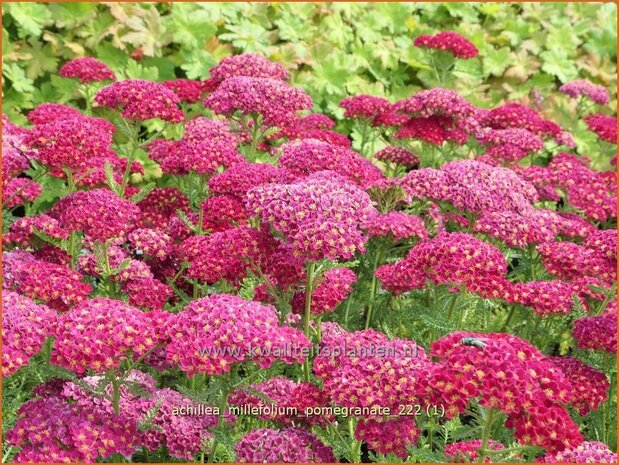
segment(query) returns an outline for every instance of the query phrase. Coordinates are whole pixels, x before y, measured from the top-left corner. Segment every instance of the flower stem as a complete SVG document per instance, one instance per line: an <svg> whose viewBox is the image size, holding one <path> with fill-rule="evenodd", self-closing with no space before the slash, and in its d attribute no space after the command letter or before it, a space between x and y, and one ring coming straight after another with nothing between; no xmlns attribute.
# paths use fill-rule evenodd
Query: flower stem
<svg viewBox="0 0 619 465"><path fill-rule="evenodd" d="M375 275L375 272L381 259L381 251L380 247L378 247L375 254L375 258L372 269L372 277L370 289L370 293L367 312L365 326L365 330L370 328L375 301L377 289L377 279Z"/></svg>
<svg viewBox="0 0 619 465"><path fill-rule="evenodd" d="M307 267L306 290L304 316L304 333L307 338L310 339L310 323L311 315L312 289L314 277L315 265L314 261L309 261ZM306 381L310 382L310 376L309 357L304 360L304 372Z"/></svg>
<svg viewBox="0 0 619 465"><path fill-rule="evenodd" d="M480 454L477 463L483 463L488 452L487 448L490 436L491 429L494 421L495 410L493 409L486 410L485 421L483 426L482 435L482 445L480 449Z"/></svg>
<svg viewBox="0 0 619 465"><path fill-rule="evenodd" d="M110 373L111 382L113 390L112 402L113 406L114 413L117 417L119 414L119 409L120 389L120 385L113 370Z"/></svg>

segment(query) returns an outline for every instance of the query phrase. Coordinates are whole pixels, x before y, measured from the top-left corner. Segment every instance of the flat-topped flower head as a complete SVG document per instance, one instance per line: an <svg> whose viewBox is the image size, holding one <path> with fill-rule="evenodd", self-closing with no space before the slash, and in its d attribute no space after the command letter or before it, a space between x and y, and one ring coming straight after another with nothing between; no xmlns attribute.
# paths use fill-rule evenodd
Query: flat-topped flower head
<svg viewBox="0 0 619 465"><path fill-rule="evenodd" d="M255 429L243 436L236 446L236 458L241 463L322 463L335 462L335 457L331 448L323 443L320 439L311 433L299 427L292 427L283 430L267 429Z"/></svg>
<svg viewBox="0 0 619 465"><path fill-rule="evenodd" d="M361 186L366 186L384 177L379 168L350 148L330 144L322 141L311 139L303 139L288 142L277 148L276 153L281 154L278 162L280 166L286 169L292 174L298 177L303 177L316 172L327 170L333 171L351 180Z"/></svg>
<svg viewBox="0 0 619 465"><path fill-rule="evenodd" d="M29 112L27 116L28 120L35 125L52 123L57 120L77 118L75 117L83 116L80 111L67 105L55 103L44 103L39 105Z"/></svg>
<svg viewBox="0 0 619 465"><path fill-rule="evenodd" d="M92 57L79 57L69 61L62 66L59 71L60 76L78 79L83 83L88 83L102 81L116 81L116 74L104 63Z"/></svg>
<svg viewBox="0 0 619 465"><path fill-rule="evenodd" d="M187 79L176 79L174 80L164 81L163 85L174 92L182 102L191 103L195 103L201 100L203 93L203 83L199 81Z"/></svg>
<svg viewBox="0 0 619 465"><path fill-rule="evenodd" d="M371 237L380 237L391 236L395 241L399 240L416 237L421 240L428 239L428 233L425 227L423 219L421 217L398 211L390 211L390 212L375 215L369 219L365 226L365 228Z"/></svg>
<svg viewBox="0 0 619 465"><path fill-rule="evenodd" d="M459 95L455 90L438 88L427 89L421 90L410 97L399 101L394 104L394 110L400 113L404 113L413 116L425 118L433 116L443 116L456 121L463 120L470 117L476 113L476 108L469 102Z"/></svg>
<svg viewBox="0 0 619 465"><path fill-rule="evenodd" d="M610 98L608 90L602 86L594 84L588 80L578 79L562 85L559 89L559 92L563 93L574 99L583 96L589 99L599 105L604 105L609 102Z"/></svg>
<svg viewBox="0 0 619 465"><path fill-rule="evenodd" d="M445 51L449 52L456 58L468 59L473 58L478 55L478 51L474 44L456 32L450 31L442 31L432 36L430 35L419 35L414 41L414 45L419 47Z"/></svg>
<svg viewBox="0 0 619 465"><path fill-rule="evenodd" d="M617 144L617 121L616 117L609 116L601 114L594 114L586 117L585 120L590 131L594 132L600 139L613 144Z"/></svg>
<svg viewBox="0 0 619 465"><path fill-rule="evenodd" d="M536 460L541 463L604 463L617 463L617 454L611 450L606 444L598 441L586 441L576 447L570 447L558 452L550 452Z"/></svg>
<svg viewBox="0 0 619 465"><path fill-rule="evenodd" d="M445 445L444 453L447 458L457 463L469 463L478 462L479 454L483 444L483 440L469 440L467 441L460 441ZM493 451L501 450L506 447L502 444L489 438L486 444L486 450ZM486 456L483 463L491 463L491 456Z"/></svg>
<svg viewBox="0 0 619 465"><path fill-rule="evenodd" d="M88 191L78 191L65 197L56 203L50 211L50 216L58 220L62 228L71 231L81 231L90 239L102 242L126 234L137 219L139 211L138 207L132 203L118 197L108 189L102 188Z"/></svg>
<svg viewBox="0 0 619 465"><path fill-rule="evenodd" d="M46 338L50 336L56 319L56 312L44 305L39 305L30 299L15 292L8 291L3 289L2 294L2 337L3 341L2 360L2 373L4 377L9 376L23 366L28 364L30 359L39 352L45 342Z"/></svg>
<svg viewBox="0 0 619 465"><path fill-rule="evenodd" d="M281 64L270 61L260 54L250 53L244 53L242 54L229 56L224 58L213 68L209 72L211 77L210 81L218 84L229 78L238 77L268 78L280 80L288 80L289 74Z"/></svg>
<svg viewBox="0 0 619 465"><path fill-rule="evenodd" d="M132 120L142 121L157 118L174 123L181 122L184 118L184 114L178 107L180 100L176 93L160 83L137 79L131 79L117 82L102 88L95 96L96 105L102 106L120 111L123 117Z"/></svg>
<svg viewBox="0 0 619 465"><path fill-rule="evenodd" d="M332 171L321 171L292 184L273 184L252 188L247 195L247 206L251 212L261 216L263 221L269 224L276 230L286 235L292 244L296 256L316 260L326 257L331 259L344 258L352 258L357 251L363 251L367 237L363 234L362 226L368 218L376 212L367 193Z"/></svg>
<svg viewBox="0 0 619 465"><path fill-rule="evenodd" d="M373 157L378 160L391 162L397 165L401 165L410 168L415 168L419 166L420 162L419 158L411 151L403 147L391 146L387 146L375 153Z"/></svg>
<svg viewBox="0 0 619 465"><path fill-rule="evenodd" d="M345 109L344 117L358 119L360 118L372 119L380 114L385 112L391 108L391 103L385 98L368 95L355 95L357 96L347 97L341 100L339 106Z"/></svg>
<svg viewBox="0 0 619 465"><path fill-rule="evenodd" d="M347 268L332 268L326 272L321 276L318 284L313 290L310 310L313 314L320 315L324 313L331 312L342 302L347 299L352 290L353 284L357 281L357 277L353 271ZM300 314L303 312L306 296L306 292L301 292L294 297L291 303L293 311Z"/></svg>
<svg viewBox="0 0 619 465"><path fill-rule="evenodd" d="M140 356L154 348L158 341L157 329L152 326L149 319L144 312L121 301L107 298L97 298L87 300L74 307L68 312L60 316L54 332L55 342L51 358L52 363L66 368L78 374L82 374L89 370L99 373L118 367L123 360L129 360L134 356Z"/></svg>
<svg viewBox="0 0 619 465"><path fill-rule="evenodd" d="M610 311L598 316L580 318L574 321L572 336L576 339L579 348L586 349L604 351L615 354L617 350L617 304L614 299L609 305Z"/></svg>
<svg viewBox="0 0 619 465"><path fill-rule="evenodd" d="M267 127L280 127L285 126L296 120L299 111L312 109L312 98L300 89L291 86L285 82L277 79L257 77L233 77L222 82L215 91L206 97L204 105L219 114L230 115L238 111L245 115L253 114L262 118L262 124Z"/></svg>
<svg viewBox="0 0 619 465"><path fill-rule="evenodd" d="M196 373L221 374L229 372L233 364L253 360L265 369L278 360L288 364L299 363L303 361L303 352L310 344L306 337L297 329L279 324L278 316L274 307L260 304L254 301L247 301L237 296L225 294L219 294L192 301L184 310L170 319L167 333L171 339L166 348L168 362L192 376Z"/></svg>
<svg viewBox="0 0 619 465"><path fill-rule="evenodd" d="M76 170L84 167L88 161L94 158L111 158L117 156L111 148L113 140L113 131L109 124L102 123L103 120L78 115L65 119L58 119L46 124L38 124L29 132L24 141L31 149L36 150L39 161L52 168L60 170L66 168L72 170Z"/></svg>

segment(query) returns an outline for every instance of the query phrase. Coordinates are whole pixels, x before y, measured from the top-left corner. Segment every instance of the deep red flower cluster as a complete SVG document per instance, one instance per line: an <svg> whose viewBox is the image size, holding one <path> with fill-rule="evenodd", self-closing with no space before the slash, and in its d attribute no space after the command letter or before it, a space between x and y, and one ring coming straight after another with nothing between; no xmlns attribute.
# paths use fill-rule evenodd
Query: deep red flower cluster
<svg viewBox="0 0 619 465"><path fill-rule="evenodd" d="M59 70L59 75L65 77L78 79L83 83L88 83L100 81L116 81L116 75L106 64L92 57L81 57L79 58L75 58L65 63Z"/></svg>
<svg viewBox="0 0 619 465"><path fill-rule="evenodd" d="M163 82L163 85L174 92L182 102L193 103L199 102L202 98L204 87L203 83L199 81L187 79L177 79Z"/></svg>
<svg viewBox="0 0 619 465"><path fill-rule="evenodd" d="M357 277L352 270L345 268L332 268L319 278L320 280L319 284L312 290L310 311L314 314L319 315L335 310L338 304L347 299L352 290L353 284L357 281ZM293 310L300 314L303 311L306 298L306 292L302 292L293 297L291 303Z"/></svg>
<svg viewBox="0 0 619 465"><path fill-rule="evenodd" d="M432 36L428 35L419 35L414 41L415 46L450 52L456 58L468 59L473 58L479 53L475 45L458 33L451 31L442 31Z"/></svg>
<svg viewBox="0 0 619 465"><path fill-rule="evenodd" d="M617 144L617 119L613 117L601 114L594 114L586 117L585 120L588 126L589 130L597 134L599 138L612 144Z"/></svg>
<svg viewBox="0 0 619 465"><path fill-rule="evenodd" d="M392 162L397 165L401 165L410 168L415 168L419 166L420 162L419 158L409 150L403 147L391 146L387 146L375 153L373 157L377 160Z"/></svg>

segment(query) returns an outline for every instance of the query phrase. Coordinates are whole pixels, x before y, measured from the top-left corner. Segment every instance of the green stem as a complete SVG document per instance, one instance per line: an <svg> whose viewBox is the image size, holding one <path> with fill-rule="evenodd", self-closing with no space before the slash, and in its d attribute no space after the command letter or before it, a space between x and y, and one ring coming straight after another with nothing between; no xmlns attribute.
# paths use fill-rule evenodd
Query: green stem
<svg viewBox="0 0 619 465"><path fill-rule="evenodd" d="M515 304L512 304L509 312L507 317L502 326L500 332L505 332L515 312L516 306Z"/></svg>
<svg viewBox="0 0 619 465"><path fill-rule="evenodd" d="M129 181L131 170L132 164L135 158L135 155L140 145L139 140L139 128L136 124L135 126L131 126L131 136L130 149L128 153L127 160L127 164L124 172L122 181L119 192L119 197L123 198L125 193L126 187Z"/></svg>
<svg viewBox="0 0 619 465"><path fill-rule="evenodd" d="M479 463L483 463L486 457L488 452L487 448L490 436L492 425L494 421L495 409L488 409L486 412L486 418L483 426L482 435L482 444L477 462Z"/></svg>
<svg viewBox="0 0 619 465"><path fill-rule="evenodd" d="M113 406L114 413L117 417L119 415L119 411L120 389L120 385L113 370L110 373L111 382L113 390L112 402Z"/></svg>
<svg viewBox="0 0 619 465"><path fill-rule="evenodd" d="M350 439L350 463L360 463L361 459L360 454L360 442L356 440L355 433L354 434L355 428L354 417L349 417L348 422L348 427Z"/></svg>
<svg viewBox="0 0 619 465"><path fill-rule="evenodd" d="M381 259L381 252L380 247L377 247L375 255L375 258L372 269L372 276L368 306L365 325L365 330L370 328L375 301L377 288L377 279L375 275L375 272Z"/></svg>
<svg viewBox="0 0 619 465"><path fill-rule="evenodd" d="M221 430L225 417L225 411L227 407L228 396L230 391L231 380L232 370L236 371L236 367L232 366L230 371L221 377L222 381L221 398L219 406L217 428L219 430ZM211 453L208 462L213 464L219 441L215 439Z"/></svg>
<svg viewBox="0 0 619 465"><path fill-rule="evenodd" d="M306 283L306 290L304 314L304 333L307 338L310 339L310 331L311 309L312 296L315 265L314 261L308 261L306 273L307 274ZM306 381L310 382L310 376L309 357L304 360L304 372Z"/></svg>
<svg viewBox="0 0 619 465"><path fill-rule="evenodd" d="M458 293L454 293L450 302L450 305L448 309L447 316L447 321L451 321L457 300L458 300Z"/></svg>

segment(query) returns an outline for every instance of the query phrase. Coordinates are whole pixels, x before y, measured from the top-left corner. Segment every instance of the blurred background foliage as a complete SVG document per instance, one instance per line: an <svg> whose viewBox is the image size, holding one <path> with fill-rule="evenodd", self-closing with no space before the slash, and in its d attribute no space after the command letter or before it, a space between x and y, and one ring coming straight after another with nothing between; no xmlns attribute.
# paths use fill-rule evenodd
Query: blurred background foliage
<svg viewBox="0 0 619 465"><path fill-rule="evenodd" d="M480 50L479 57L458 62L453 88L481 107L495 105L506 99L530 103L534 90L545 100L541 108L560 123L570 101L554 91L562 83L578 78L589 79L608 88L613 98L608 110L616 112L616 5L611 3L219 3L6 3L2 4L3 111L18 123L24 123L23 113L42 102L67 100L75 90L73 82L55 74L62 63L76 56L91 55L104 61L122 77L165 80L183 77L194 79L207 79L209 69L225 56L243 51L258 52L288 67L294 84L302 87L314 98L316 109L340 118L339 100L347 95L363 93L384 96L394 100L408 96L420 88L437 85L422 49L412 46L413 37L442 30L455 30L470 39Z"/></svg>

